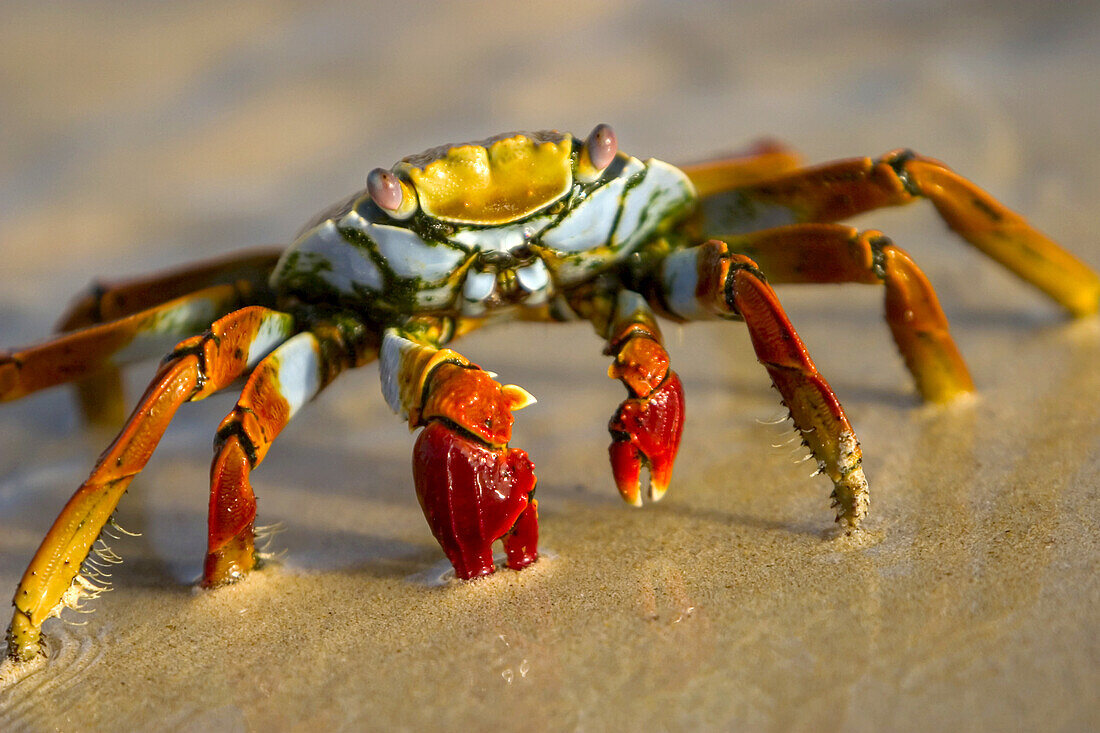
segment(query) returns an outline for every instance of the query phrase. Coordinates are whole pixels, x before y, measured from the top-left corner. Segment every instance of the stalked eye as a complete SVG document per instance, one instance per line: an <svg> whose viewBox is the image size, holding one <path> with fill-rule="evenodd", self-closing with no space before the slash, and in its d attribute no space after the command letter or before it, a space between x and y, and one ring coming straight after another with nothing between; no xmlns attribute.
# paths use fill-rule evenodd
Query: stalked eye
<svg viewBox="0 0 1100 733"><path fill-rule="evenodd" d="M586 140L579 165L578 176L582 181L588 182L595 181L614 159L618 149L616 137L611 127L606 124L600 124L595 127Z"/></svg>
<svg viewBox="0 0 1100 733"><path fill-rule="evenodd" d="M617 139L611 127L606 124L599 124L590 134L586 142L586 148L593 166L601 170L607 167L613 159L617 151Z"/></svg>
<svg viewBox="0 0 1100 733"><path fill-rule="evenodd" d="M382 168L376 168L369 173L367 179L367 190L373 202L387 214L396 219L406 219L414 213L417 207L417 202L415 194L411 187L390 171Z"/></svg>

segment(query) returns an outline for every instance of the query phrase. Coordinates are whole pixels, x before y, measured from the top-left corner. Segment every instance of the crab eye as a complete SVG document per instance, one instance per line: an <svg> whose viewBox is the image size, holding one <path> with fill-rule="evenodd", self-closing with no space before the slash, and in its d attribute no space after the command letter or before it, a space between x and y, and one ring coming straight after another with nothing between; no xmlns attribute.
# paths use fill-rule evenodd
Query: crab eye
<svg viewBox="0 0 1100 733"><path fill-rule="evenodd" d="M601 170L607 167L613 159L617 151L617 139L611 127L606 124L599 124L590 134L585 144L593 167Z"/></svg>
<svg viewBox="0 0 1100 733"><path fill-rule="evenodd" d="M611 127L606 124L598 124L586 139L581 157L579 175L582 180L589 181L595 181L613 160L618 150L616 137Z"/></svg>
<svg viewBox="0 0 1100 733"><path fill-rule="evenodd" d="M382 168L376 168L369 173L367 179L367 189L372 201L388 215L397 219L405 219L412 215L418 206L414 191L396 175L390 171Z"/></svg>

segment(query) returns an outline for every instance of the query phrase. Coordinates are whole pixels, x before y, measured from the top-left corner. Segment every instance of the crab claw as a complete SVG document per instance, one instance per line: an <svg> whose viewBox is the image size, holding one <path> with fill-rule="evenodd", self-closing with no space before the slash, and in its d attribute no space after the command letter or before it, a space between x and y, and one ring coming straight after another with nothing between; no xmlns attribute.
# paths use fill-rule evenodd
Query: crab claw
<svg viewBox="0 0 1100 733"><path fill-rule="evenodd" d="M492 543L503 538L509 568L520 569L537 560L537 504L531 496L536 482L532 463L523 450L505 447L493 447L463 431L433 419L421 432L414 447L413 469L416 491L430 528L453 566L458 579L469 579L494 572Z"/></svg>
<svg viewBox="0 0 1100 733"><path fill-rule="evenodd" d="M667 490L683 430L684 402L682 386L676 372L670 371L663 383L644 398L634 397L626 399L608 425L613 438L609 451L613 473L617 487L624 500L636 506L642 506L640 491L640 470L643 465L648 466L650 475L648 497L653 501L660 500Z"/></svg>

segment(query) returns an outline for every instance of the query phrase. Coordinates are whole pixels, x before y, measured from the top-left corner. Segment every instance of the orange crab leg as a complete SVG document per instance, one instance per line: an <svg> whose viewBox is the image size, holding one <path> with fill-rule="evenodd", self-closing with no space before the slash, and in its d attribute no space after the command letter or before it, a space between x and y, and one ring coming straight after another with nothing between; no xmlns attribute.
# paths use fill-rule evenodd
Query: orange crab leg
<svg viewBox="0 0 1100 733"><path fill-rule="evenodd" d="M88 479L76 491L50 529L23 576L14 599L15 612L8 635L8 655L23 662L42 652L40 630L43 622L65 609L79 606L83 599L103 591L94 568L83 565L131 480L145 466L177 408L185 402L201 399L228 385L294 332L293 317L261 307L248 307L235 312L217 321L207 334L184 340L165 362L117 438L100 457Z"/></svg>
<svg viewBox="0 0 1100 733"><path fill-rule="evenodd" d="M642 506L640 491L640 470L643 464L649 466L650 478L648 496L653 501L660 500L667 490L684 425L684 397L679 377L669 367L669 357L662 344L661 334L654 315L640 294L625 290L620 292L609 331L607 352L615 358L608 371L609 377L621 380L629 394L608 424L613 438L609 453L616 484L624 500L636 506Z"/></svg>
<svg viewBox="0 0 1100 733"><path fill-rule="evenodd" d="M795 151L775 140L765 139L754 143L746 149L714 160L678 166L690 178L699 196L706 196L770 179L798 168L801 158Z"/></svg>
<svg viewBox="0 0 1100 733"><path fill-rule="evenodd" d="M524 451L509 447L514 411L535 401L526 391L514 385L500 385L488 374L456 352L411 340L410 335L392 328L385 333L381 349L381 373L384 394L391 407L409 421L410 428L424 427L414 447L413 472L416 491L430 528L454 568L457 578L466 579L493 573L492 543L502 539L510 568L520 569L537 560L537 502L533 497L535 482L533 465Z"/></svg>
<svg viewBox="0 0 1100 733"><path fill-rule="evenodd" d="M59 320L56 331L68 332L123 318L214 286L242 283L238 289L249 293L249 303L243 300L211 316L191 332L201 331L215 318L245 305L263 305L269 302L267 281L282 252L281 248L257 248L147 276L112 282L95 281L82 296L77 298ZM107 362L98 371L75 380L74 385L82 413L87 421L94 425L117 426L126 418L125 403L119 366ZM164 349L157 349L153 354L161 353Z"/></svg>
<svg viewBox="0 0 1100 733"><path fill-rule="evenodd" d="M261 361L253 371L235 406L222 422L217 432L211 474L208 544L202 584L211 587L239 580L256 565L258 557L255 548L254 523L257 506L249 478L251 471L262 462L272 443L296 412L345 369L364 365L377 358L377 340L372 331L360 330L354 334L329 324L321 324L288 340Z"/></svg>
<svg viewBox="0 0 1100 733"><path fill-rule="evenodd" d="M930 199L948 226L972 245L1048 295L1074 316L1088 315L1100 309L1100 279L1094 271L971 182L962 177L938 161L898 149L877 160L857 158L809 168L712 197L703 207L711 212L737 211L743 220L754 212L774 218L776 208L787 211L788 222L833 222L880 207L907 204L920 198ZM721 227L720 213L708 232L745 231Z"/></svg>
<svg viewBox="0 0 1100 733"><path fill-rule="evenodd" d="M945 404L960 395L974 392L974 386L967 367L950 334L947 320L930 283L908 254L876 230L861 232L851 227L835 224L801 224L756 232L736 237L722 237L731 250L744 254L754 260L773 283L852 283L881 284L885 286L885 316L896 343L924 400Z"/></svg>
<svg viewBox="0 0 1100 733"><path fill-rule="evenodd" d="M869 499L866 480L861 465L861 452L858 440L841 405L825 379L818 371L773 291L754 262L744 255L732 254L724 241L711 240L695 248L674 253L665 260L661 274L665 301L672 309L671 315L681 318L738 317L746 323L758 359L767 370L805 444L818 462L819 470L829 476L834 485L833 500L838 510L837 521L850 530L858 527L867 511Z"/></svg>
<svg viewBox="0 0 1100 733"><path fill-rule="evenodd" d="M118 281L94 282L87 291L73 302L58 322L56 330L66 332L125 317L215 285L233 284L243 281L249 284L253 293L262 294L267 288L267 281L282 252L283 248L256 248L141 277Z"/></svg>
<svg viewBox="0 0 1100 733"><path fill-rule="evenodd" d="M250 292L246 283L216 285L117 320L57 336L50 340L8 353L0 352L0 401L14 400L36 391L94 374L113 363L124 363L161 353L172 344L164 344L166 336L170 339L203 331L213 321L248 301Z"/></svg>

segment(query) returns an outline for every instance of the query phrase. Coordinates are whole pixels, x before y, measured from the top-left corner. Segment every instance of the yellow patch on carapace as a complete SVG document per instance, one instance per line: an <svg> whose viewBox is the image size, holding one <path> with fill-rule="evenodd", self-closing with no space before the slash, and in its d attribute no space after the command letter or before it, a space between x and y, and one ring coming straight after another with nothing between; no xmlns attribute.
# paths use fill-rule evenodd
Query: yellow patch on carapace
<svg viewBox="0 0 1100 733"><path fill-rule="evenodd" d="M422 211L434 217L451 222L484 225L501 224L516 220L547 206L566 194L572 185L572 136L551 131L532 133L509 133L482 141L438 148L405 159L393 170L408 177L416 189Z"/></svg>

